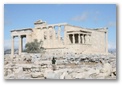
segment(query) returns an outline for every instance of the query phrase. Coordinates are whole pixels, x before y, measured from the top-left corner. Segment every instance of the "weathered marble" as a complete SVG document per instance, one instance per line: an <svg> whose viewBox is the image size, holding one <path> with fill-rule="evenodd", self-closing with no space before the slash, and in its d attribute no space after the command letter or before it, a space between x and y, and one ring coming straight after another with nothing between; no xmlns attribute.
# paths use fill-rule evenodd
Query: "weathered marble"
<svg viewBox="0 0 122 85"><path fill-rule="evenodd" d="M38 41L42 40L43 42L43 47L47 50L45 51L52 52L52 53L59 52L61 54L65 52L66 53L70 51L70 52L75 53L80 53L85 54L90 53L94 54L96 53L107 54L108 52L108 41L107 37L108 29L107 27L92 29L84 28L67 24L68 23L51 24L48 25L47 23L41 20L39 20L33 24L36 26L33 28L28 28L17 30L12 30L11 33L12 41L11 50L11 54L13 57L14 53L14 39L15 37L19 37L19 55L23 54L22 53L22 46L23 42L22 40L25 36L26 38L26 43L34 41L34 39L37 39ZM58 27L58 31L56 31L56 27ZM64 33L64 35L60 35L63 33Z"/></svg>

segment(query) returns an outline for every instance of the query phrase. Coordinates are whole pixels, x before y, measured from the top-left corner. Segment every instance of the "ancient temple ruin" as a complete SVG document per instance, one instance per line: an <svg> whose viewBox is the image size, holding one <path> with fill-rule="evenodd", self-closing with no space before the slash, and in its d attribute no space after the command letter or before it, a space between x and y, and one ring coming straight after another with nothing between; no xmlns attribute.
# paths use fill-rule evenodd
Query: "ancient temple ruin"
<svg viewBox="0 0 122 85"><path fill-rule="evenodd" d="M107 37L108 33L108 29L106 27L102 28L85 28L71 25L66 23L52 24L48 24L41 20L39 20L34 23L34 28L28 28L13 30L11 32L12 42L11 55L8 54L4 55L4 75L5 79L116 79L116 55L114 54L108 53L108 41ZM35 39L39 41L43 41L43 44L39 46L45 48L44 52L36 53L28 53L23 51L24 45L26 40L26 43L31 42L33 42ZM15 47L16 38L18 38L19 39L18 44L19 50L18 54L13 50L17 47ZM53 57L56 60L55 65L52 62Z"/></svg>
<svg viewBox="0 0 122 85"><path fill-rule="evenodd" d="M106 27L102 28L91 29L75 26L66 23L52 24L48 24L45 22L41 20L39 20L34 23L34 28L28 28L13 30L11 32L12 41L11 54L14 55L14 39L15 37L19 37L19 55L23 54L22 53L22 46L23 42L22 40L25 36L26 38L26 43L34 41L34 39L37 39L38 41L42 40L43 42L43 46L46 50L47 51L52 52L56 51L67 52L82 53L80 54L91 53L108 53L108 42L107 35L108 31ZM56 32L55 28L58 28L58 31Z"/></svg>

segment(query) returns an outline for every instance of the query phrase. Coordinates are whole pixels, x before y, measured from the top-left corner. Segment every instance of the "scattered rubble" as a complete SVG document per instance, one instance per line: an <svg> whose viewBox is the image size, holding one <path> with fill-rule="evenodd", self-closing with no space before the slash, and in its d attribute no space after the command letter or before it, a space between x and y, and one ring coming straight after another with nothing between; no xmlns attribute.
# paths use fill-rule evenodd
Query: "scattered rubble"
<svg viewBox="0 0 122 85"><path fill-rule="evenodd" d="M57 55L55 56L52 54L43 54L43 56L40 54L25 54L20 56L16 54L17 55L13 56L13 59L11 59L11 56L7 54L4 58L4 75L5 79L116 79L116 56L111 54L106 55L98 54L88 54L90 55L82 54L75 54L69 53L71 54L67 54L58 56ZM56 66L56 70L54 70L52 69L52 65L51 60L54 56L56 60L55 68ZM48 56L50 55L51 57Z"/></svg>

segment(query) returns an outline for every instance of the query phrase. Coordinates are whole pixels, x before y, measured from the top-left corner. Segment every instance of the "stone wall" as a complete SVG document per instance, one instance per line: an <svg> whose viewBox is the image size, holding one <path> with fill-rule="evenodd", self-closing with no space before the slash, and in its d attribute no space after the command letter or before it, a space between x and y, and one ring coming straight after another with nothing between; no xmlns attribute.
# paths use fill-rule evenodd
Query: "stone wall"
<svg viewBox="0 0 122 85"><path fill-rule="evenodd" d="M66 39L64 40L68 41L65 43L66 48L70 49L75 52L88 53L107 53L106 49L107 51L107 44L108 44L106 40L108 39L106 39L106 35L107 29L105 28L106 29L102 28L103 29L105 29L101 31L101 29L95 30L96 29L86 29L74 26L68 25L66 25L65 28L65 36L68 36L64 38ZM90 39L88 43L74 43L76 44L70 43L70 40L67 33L70 32L72 32L69 34L75 34L73 33L77 34L82 34L84 32L88 32L90 36L88 37L90 38L85 37L86 40L84 42L88 40L86 39ZM80 33L80 31L84 31L82 32Z"/></svg>
<svg viewBox="0 0 122 85"><path fill-rule="evenodd" d="M90 29L74 26L64 23L55 24L49 25L45 22L38 20L40 21L38 21L34 23L35 27L33 28L23 29L17 30L13 30L11 31L12 39L12 48L11 52L13 56L14 52L13 53L14 45L14 37L18 36L19 38L19 54L21 54L22 50L22 43L23 45L22 38L25 37L26 37L26 43L34 41L34 39L37 39L38 41L42 40L43 42L43 47L48 50L49 49L59 49L63 48L65 52L66 48L72 52L83 53L108 53L108 47L107 30L106 28L94 29ZM64 27L64 37L62 40L61 35L61 28L62 24ZM55 27L58 27L58 32L56 33Z"/></svg>

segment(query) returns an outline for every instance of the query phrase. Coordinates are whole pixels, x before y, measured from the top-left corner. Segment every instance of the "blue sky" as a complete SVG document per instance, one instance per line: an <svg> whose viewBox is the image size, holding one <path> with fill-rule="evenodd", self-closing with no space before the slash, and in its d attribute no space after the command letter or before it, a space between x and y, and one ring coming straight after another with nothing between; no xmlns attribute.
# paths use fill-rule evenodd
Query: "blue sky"
<svg viewBox="0 0 122 85"><path fill-rule="evenodd" d="M74 4L76 5L72 4L35 4L36 5L32 4L5 4L4 7L4 44L5 42L4 47L6 48L10 48L11 44L10 45L11 40L10 42L11 37L10 32L13 29L18 29L31 27L32 29L34 26L34 22L40 19L47 22L49 24L63 23L66 22L66 23L87 28L91 28L108 27L108 38L109 48L114 49L112 48L116 48L116 5L112 4Z"/></svg>

